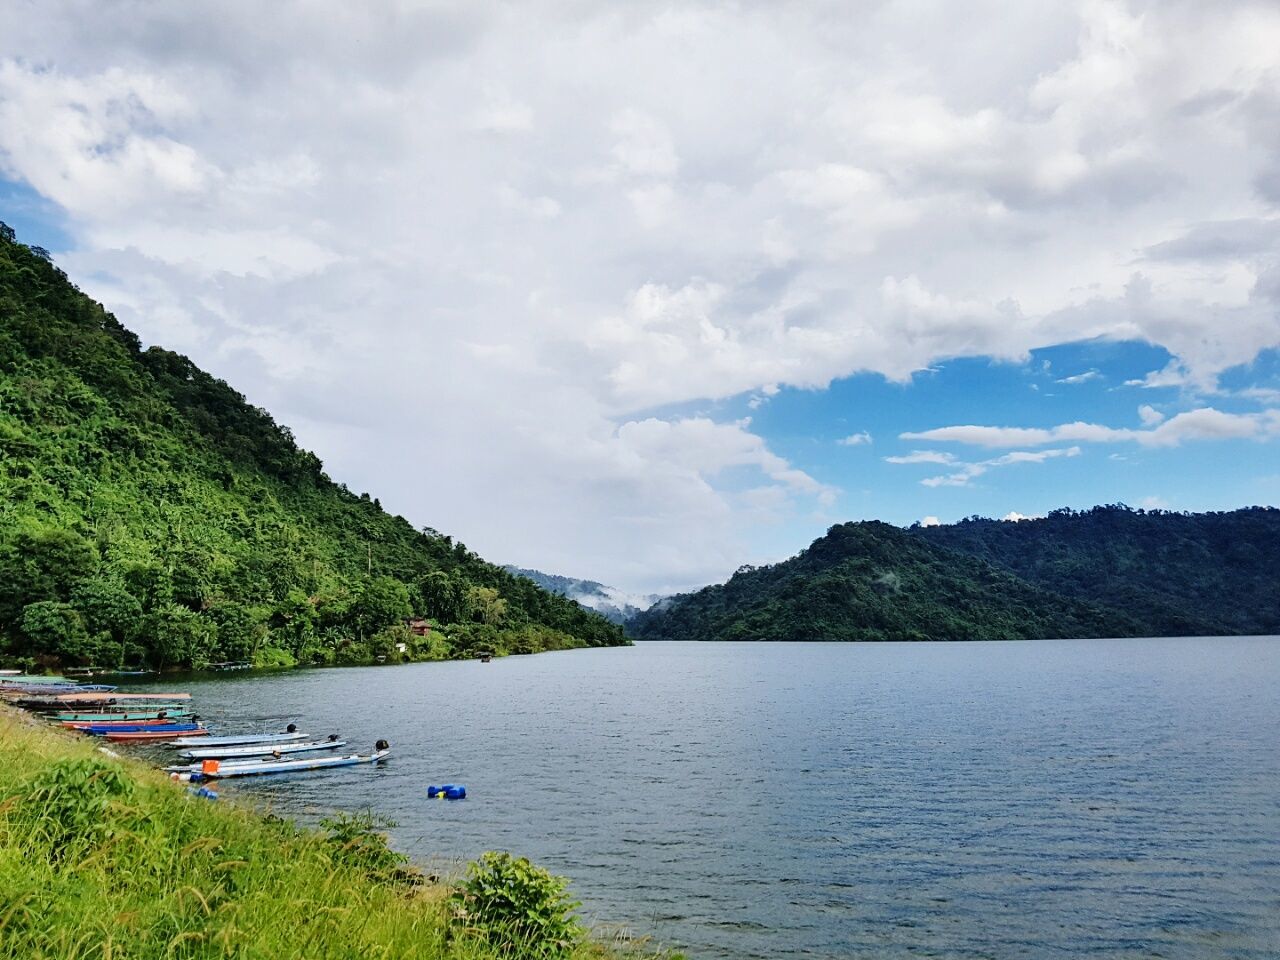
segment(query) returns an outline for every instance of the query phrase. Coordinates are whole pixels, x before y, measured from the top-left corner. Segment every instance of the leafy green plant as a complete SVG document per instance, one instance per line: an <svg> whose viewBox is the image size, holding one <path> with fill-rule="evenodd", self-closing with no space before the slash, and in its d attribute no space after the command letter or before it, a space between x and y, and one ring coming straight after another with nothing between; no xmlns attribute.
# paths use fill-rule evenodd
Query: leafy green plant
<svg viewBox="0 0 1280 960"><path fill-rule="evenodd" d="M111 837L113 830L109 809L114 802L132 796L133 781L116 765L90 759L63 759L50 765L33 778L26 799L28 816L47 837L53 861L57 862L96 846Z"/></svg>
<svg viewBox="0 0 1280 960"><path fill-rule="evenodd" d="M386 835L380 831L395 826L394 821L377 817L368 811L354 814L339 812L334 816L321 821L336 860L359 869L375 880L385 882L417 882L420 876L416 871L406 868L408 857L390 848Z"/></svg>
<svg viewBox="0 0 1280 960"><path fill-rule="evenodd" d="M469 866L466 882L451 895L455 924L469 935L478 937L500 952L548 960L569 957L583 941L586 931L572 912L580 905L569 899L566 880L522 858L503 852L488 851Z"/></svg>

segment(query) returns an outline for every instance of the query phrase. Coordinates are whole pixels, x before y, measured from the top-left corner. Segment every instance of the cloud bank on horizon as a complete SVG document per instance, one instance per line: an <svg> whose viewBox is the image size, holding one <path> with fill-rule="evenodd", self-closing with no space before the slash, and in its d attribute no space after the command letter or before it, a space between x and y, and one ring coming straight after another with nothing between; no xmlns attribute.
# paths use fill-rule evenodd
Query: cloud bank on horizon
<svg viewBox="0 0 1280 960"><path fill-rule="evenodd" d="M451 531L490 558L645 590L689 586L797 549L829 522L854 516L963 516L974 490L997 491L1000 515L1040 509L1027 479L1110 457L1171 456L1194 441L1253 451L1280 435L1280 397L1266 365L1280 344L1280 7L1266 2L1144 2L773 4L353 4L300 2L183 5L53 0L0 7L0 176L21 187L66 238L58 262L147 341L183 351L269 408L341 478L417 522ZM912 407L919 380L965 357L1030 369L1038 351L1083 341L1147 344L1161 362L1120 376L1092 361L1030 381L1024 399L981 410L991 419L966 423L947 402ZM882 392L851 410L833 385L871 375ZM1077 407L1037 406L1033 391L1074 391ZM895 403L916 421L895 426L877 417ZM960 459L955 445L1008 451ZM805 423L782 422L816 396Z"/></svg>

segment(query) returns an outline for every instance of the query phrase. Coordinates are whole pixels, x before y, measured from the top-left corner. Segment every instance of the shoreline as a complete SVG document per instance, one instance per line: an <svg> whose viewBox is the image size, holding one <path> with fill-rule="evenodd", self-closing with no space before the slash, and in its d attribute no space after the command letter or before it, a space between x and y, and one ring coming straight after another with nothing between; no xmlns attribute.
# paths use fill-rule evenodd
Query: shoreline
<svg viewBox="0 0 1280 960"><path fill-rule="evenodd" d="M81 736L53 728L25 711L0 702L0 919L0 958L205 956L216 944L219 955L315 958L362 956L472 960L541 956L542 945L500 946L475 938L473 928L459 924L454 884L431 876L389 846L371 817L340 813L316 826L300 826L237 800L210 800L145 762ZM643 940L605 943L588 935L569 950L556 953L564 960L678 957Z"/></svg>

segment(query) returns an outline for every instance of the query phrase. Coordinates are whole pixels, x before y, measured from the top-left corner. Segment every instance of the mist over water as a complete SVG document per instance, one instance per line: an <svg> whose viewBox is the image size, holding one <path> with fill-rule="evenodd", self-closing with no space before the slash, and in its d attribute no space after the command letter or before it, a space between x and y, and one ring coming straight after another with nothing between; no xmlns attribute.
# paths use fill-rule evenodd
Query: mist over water
<svg viewBox="0 0 1280 960"><path fill-rule="evenodd" d="M700 957L1063 957L1274 958L1280 950L1280 638L1195 639L926 644L652 644L475 662L305 671L187 682L202 714L222 732L295 721L309 734L341 733L363 752L384 736L395 750L387 765L222 784L224 795L250 795L298 818L366 807L397 821L395 843L429 868L451 870L487 849L510 849L568 876L591 921L622 925ZM427 799L428 783L464 782L470 799L454 803Z"/></svg>

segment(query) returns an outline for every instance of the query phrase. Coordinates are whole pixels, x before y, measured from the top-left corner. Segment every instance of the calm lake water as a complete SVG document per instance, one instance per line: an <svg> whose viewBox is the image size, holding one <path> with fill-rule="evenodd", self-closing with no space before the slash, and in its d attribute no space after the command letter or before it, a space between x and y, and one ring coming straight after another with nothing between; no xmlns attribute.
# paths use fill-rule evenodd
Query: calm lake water
<svg viewBox="0 0 1280 960"><path fill-rule="evenodd" d="M269 727L295 719L311 734L343 733L364 752L379 736L391 740L395 753L386 765L222 785L223 792L259 797L282 813L307 818L332 808L368 808L398 821L394 841L421 862L450 869L490 848L514 850L570 877L590 919L649 935L698 957L1274 958L1280 955L1280 638L1199 639L926 644L663 644L477 662L309 671L191 682L200 711L222 731ZM428 783L464 782L471 799L454 803L426 799Z"/></svg>

